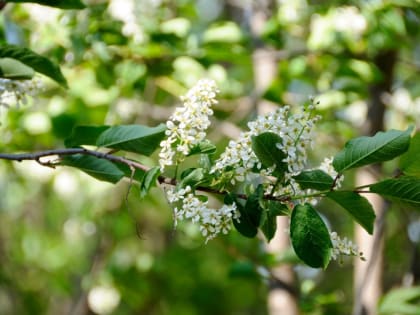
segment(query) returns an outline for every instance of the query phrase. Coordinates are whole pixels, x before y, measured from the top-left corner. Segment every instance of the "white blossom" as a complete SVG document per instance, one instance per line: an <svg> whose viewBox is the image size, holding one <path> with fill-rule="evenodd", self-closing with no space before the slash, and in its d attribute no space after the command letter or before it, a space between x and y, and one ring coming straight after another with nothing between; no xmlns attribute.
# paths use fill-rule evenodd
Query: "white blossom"
<svg viewBox="0 0 420 315"><path fill-rule="evenodd" d="M340 259L340 261L343 255L348 256L356 256L360 257L360 259L364 260L363 254L359 251L358 246L351 241L346 237L342 238L340 238L336 232L330 232L330 236L333 247L332 252L331 258L335 260Z"/></svg>
<svg viewBox="0 0 420 315"><path fill-rule="evenodd" d="M5 78L0 78L0 106L5 107L16 106L18 109L20 105L27 105L28 96L34 96L40 90L42 86L40 81L36 78L29 80L13 80Z"/></svg>
<svg viewBox="0 0 420 315"><path fill-rule="evenodd" d="M334 179L336 178L338 174L334 168L332 164L333 160L333 157L328 158L328 157L324 159L324 160L319 167L319 169L323 171L329 175ZM335 183L335 187L337 188L341 187L341 183L342 183L344 179L344 175L341 174L339 178L338 177Z"/></svg>
<svg viewBox="0 0 420 315"><path fill-rule="evenodd" d="M248 123L249 131L241 133L237 140L231 140L228 146L215 163L210 172L211 173L219 174L222 181L229 182L233 185L237 182L242 182L249 178L250 174L256 171L263 176L270 175L275 169L266 170L262 169L262 166L252 149L252 144L251 137L266 132L272 132L278 135L282 139L282 143L277 143L277 147L285 153L286 157L283 161L287 163L287 171L284 178L291 183L292 176L302 171L305 166L307 158L307 149L313 146L314 139L313 132L313 128L319 117L312 115L312 106L303 112L295 115L291 114L289 106L285 106L278 109L274 112L264 116L260 116L255 120ZM284 193L284 187L280 187L282 193Z"/></svg>
<svg viewBox="0 0 420 315"><path fill-rule="evenodd" d="M204 200L193 193L191 187L189 186L178 190L175 188L167 190L167 197L171 204L176 205L174 208L175 224L179 220L188 220L198 224L201 234L206 238L206 242L215 237L220 233L226 234L230 231L232 224L232 220L239 220L240 214L235 203L228 205L223 205L220 209L210 208L207 200Z"/></svg>
<svg viewBox="0 0 420 315"><path fill-rule="evenodd" d="M175 165L183 161L193 147L205 139L206 131L210 124L209 116L213 114L211 106L217 103L216 96L218 90L214 81L206 79L202 79L181 98L184 103L182 107L178 107L166 123L167 128L166 133L167 138L160 143L161 149L159 156L159 163L162 172L166 166Z"/></svg>

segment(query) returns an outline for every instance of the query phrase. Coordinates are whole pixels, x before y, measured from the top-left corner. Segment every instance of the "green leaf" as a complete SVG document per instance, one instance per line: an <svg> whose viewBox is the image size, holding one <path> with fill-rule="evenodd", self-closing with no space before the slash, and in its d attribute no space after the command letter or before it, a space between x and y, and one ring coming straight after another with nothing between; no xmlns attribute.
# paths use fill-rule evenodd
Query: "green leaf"
<svg viewBox="0 0 420 315"><path fill-rule="evenodd" d="M65 139L64 143L66 147L76 147L82 145L96 145L97 139L101 133L102 133L111 126L77 126L73 128L72 133L69 138Z"/></svg>
<svg viewBox="0 0 420 315"><path fill-rule="evenodd" d="M208 140L203 140L205 141L202 141L193 147L191 149L189 153L188 152L188 156L199 154L211 154L215 153L217 147Z"/></svg>
<svg viewBox="0 0 420 315"><path fill-rule="evenodd" d="M146 172L140 185L140 198L144 198L149 192L152 187L156 186L157 180L160 175L160 168L158 167L154 167L152 168Z"/></svg>
<svg viewBox="0 0 420 315"><path fill-rule="evenodd" d="M276 216L288 216L290 215L290 211L287 205L283 203L277 201L271 200L267 200L265 203L265 207L271 215Z"/></svg>
<svg viewBox="0 0 420 315"><path fill-rule="evenodd" d="M201 168L198 168L194 169L188 169L182 173L181 178L182 178L180 182L180 184L179 182L180 187L184 187L189 186L194 187L198 185L203 181L204 177L204 170Z"/></svg>
<svg viewBox="0 0 420 315"><path fill-rule="evenodd" d="M270 132L265 132L256 136L252 136L252 148L254 152L260 161L264 168L268 168L274 165L276 166L275 170L273 173L276 177L282 178L284 174L285 170L287 170L287 164L283 160L287 157L285 153L280 149L277 146L278 143L282 144L282 140L277 134Z"/></svg>
<svg viewBox="0 0 420 315"><path fill-rule="evenodd" d="M346 143L345 148L338 153L334 158L333 165L337 172L342 172L349 169L366 165L390 160L404 153L408 149L410 141L410 135L413 128L411 127L404 131L392 130L385 132L378 132L374 137L361 137L353 139Z"/></svg>
<svg viewBox="0 0 420 315"><path fill-rule="evenodd" d="M263 218L263 222L261 226L261 229L266 238L269 243L271 240L274 236L277 229L277 216L274 216L269 213L265 213L264 217Z"/></svg>
<svg viewBox="0 0 420 315"><path fill-rule="evenodd" d="M62 86L67 87L67 83L59 67L52 62L47 58L40 55L26 48L12 45L4 45L0 47L0 58L11 58L15 59L36 71L49 77L54 80Z"/></svg>
<svg viewBox="0 0 420 315"><path fill-rule="evenodd" d="M37 3L43 5L59 8L64 9L84 9L86 6L79 0L9 0L6 2L23 3L27 3L25 2L33 3Z"/></svg>
<svg viewBox="0 0 420 315"><path fill-rule="evenodd" d="M367 199L354 192L340 191L330 191L326 196L337 203L345 209L369 234L373 234L374 222L376 216L372 206Z"/></svg>
<svg viewBox="0 0 420 315"><path fill-rule="evenodd" d="M309 171L304 171L297 175L293 177L302 189L313 189L321 191L330 189L334 183L334 179L323 171L321 170L313 170Z"/></svg>
<svg viewBox="0 0 420 315"><path fill-rule="evenodd" d="M239 221L233 220L234 225L238 232L247 237L252 238L256 236L261 222L261 217L263 209L260 205L261 200L263 195L263 188L261 184L252 195L249 196L244 206L237 202L236 203L240 216ZM230 195L224 199L226 204L230 204L233 202L230 202L233 197Z"/></svg>
<svg viewBox="0 0 420 315"><path fill-rule="evenodd" d="M409 206L416 210L420 210L420 179L415 177L403 176L398 178L390 179L385 180L372 185L369 187L370 191L378 194L389 200L404 204Z"/></svg>
<svg viewBox="0 0 420 315"><path fill-rule="evenodd" d="M385 295L382 300L379 306L379 315L391 315L395 314L404 315L416 315L420 314L420 306L419 302L420 294L420 286L414 286L416 287L402 288L394 289Z"/></svg>
<svg viewBox="0 0 420 315"><path fill-rule="evenodd" d="M273 238L277 229L277 216L289 215L290 213L289 208L284 204L277 201L271 200L264 200L263 202L265 211L263 213L262 220L261 229L265 236L268 242Z"/></svg>
<svg viewBox="0 0 420 315"><path fill-rule="evenodd" d="M35 71L30 67L22 63L17 60L10 58L0 58L0 77L11 79L20 80L27 80L32 79L35 73Z"/></svg>
<svg viewBox="0 0 420 315"><path fill-rule="evenodd" d="M292 213L290 227L290 233L292 245L298 257L308 265L314 268L326 268L330 260L332 245L328 230L324 222L314 208L310 204L306 203L302 205L296 205Z"/></svg>
<svg viewBox="0 0 420 315"><path fill-rule="evenodd" d="M117 183L124 175L123 171L120 170L115 164L108 160L97 158L93 156L90 156L78 154L76 155L66 156L61 158L59 164L76 168L82 171L99 180L113 183Z"/></svg>
<svg viewBox="0 0 420 315"><path fill-rule="evenodd" d="M401 156L400 167L404 174L409 176L413 176L420 177L420 133L416 133L411 140L410 145L408 151Z"/></svg>
<svg viewBox="0 0 420 315"><path fill-rule="evenodd" d="M153 153L159 146L165 135L166 126L163 123L155 127L149 127L141 125L128 125L114 126L109 128L102 133L97 140L96 145L100 147L107 147L142 154L147 156Z"/></svg>

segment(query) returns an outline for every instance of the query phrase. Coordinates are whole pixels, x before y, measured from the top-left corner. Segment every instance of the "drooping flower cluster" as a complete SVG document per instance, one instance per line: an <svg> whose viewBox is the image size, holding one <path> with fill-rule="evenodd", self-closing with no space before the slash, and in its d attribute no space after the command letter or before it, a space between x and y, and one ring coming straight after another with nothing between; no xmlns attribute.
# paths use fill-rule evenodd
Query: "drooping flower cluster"
<svg viewBox="0 0 420 315"><path fill-rule="evenodd" d="M41 83L38 79L26 80L13 80L5 78L0 78L0 106L7 107L14 106L18 107L21 105L27 104L27 96L34 96L41 88Z"/></svg>
<svg viewBox="0 0 420 315"><path fill-rule="evenodd" d="M278 143L276 146L286 154L286 158L283 160L287 165L288 170L285 175L285 180L290 180L292 175L296 174L304 168L307 158L307 148L313 146L313 128L315 123L320 117L312 115L313 106L311 105L302 113L294 115L290 113L290 107L286 106L279 108L274 112L264 116L260 116L254 121L248 122L249 131L240 134L239 139L230 141L228 147L216 162L210 172L223 174L225 180L229 181L233 184L244 181L253 173L257 171L263 175L269 175L274 170L261 170L262 166L252 148L252 137L260 134L264 132L271 132L276 134L282 139L282 143Z"/></svg>
<svg viewBox="0 0 420 315"><path fill-rule="evenodd" d="M218 90L214 81L206 79L202 79L191 89L187 93L182 99L184 103L182 107L178 107L167 122L166 139L161 142L161 150L159 156L159 163L162 172L166 166L175 165L183 161L193 147L202 141L206 135L205 131L209 127L210 123L209 117L213 114L211 106L217 103L216 96Z"/></svg>
<svg viewBox="0 0 420 315"><path fill-rule="evenodd" d="M199 224L200 231L207 241L214 238L220 233L226 234L230 231L232 224L232 220L239 220L240 214L235 203L228 205L224 205L219 209L210 208L208 205L208 201L202 196L195 195L190 186L185 186L187 187L176 190L175 188L167 190L167 196L170 203L175 205L174 210L175 221L180 220L187 219Z"/></svg>
<svg viewBox="0 0 420 315"><path fill-rule="evenodd" d="M330 235L331 241L333 245L332 253L331 258L335 260L340 259L341 262L341 260L343 255L348 256L358 256L360 259L365 260L363 256L363 253L359 252L358 246L351 241L346 238L348 237L340 238L336 232L331 232Z"/></svg>

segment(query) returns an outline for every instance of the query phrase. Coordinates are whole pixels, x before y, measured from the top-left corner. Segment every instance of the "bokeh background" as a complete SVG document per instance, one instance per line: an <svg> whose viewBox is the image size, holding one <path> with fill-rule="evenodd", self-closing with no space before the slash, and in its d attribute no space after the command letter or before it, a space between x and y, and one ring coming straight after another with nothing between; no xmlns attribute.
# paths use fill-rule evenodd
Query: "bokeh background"
<svg viewBox="0 0 420 315"><path fill-rule="evenodd" d="M201 77L215 78L221 91L210 134L220 153L226 143L260 113L284 104L297 108L309 102L311 95L318 101L317 111L323 117L317 128L317 144L310 157L310 166L316 166L327 156L333 156L349 138L372 132L375 124L381 129L404 129L411 124L420 128L420 3L414 0L337 1L164 0L84 0L88 8L81 10L61 10L35 4L7 4L0 14L0 42L26 46L60 64L70 86L66 90L45 78L43 90L25 106L0 109L0 151L5 153L37 151L61 147L75 125L156 124L165 121L180 102L179 97ZM290 249L279 252L268 252L263 238L246 239L234 231L205 244L196 226L183 223L175 229L171 211L162 192L155 188L147 198L140 200L138 187L123 181L116 185L100 182L74 169L63 167L51 169L29 161L19 163L0 160L0 314L101 314L258 315L269 314L270 270L278 265L290 264L295 275L296 301L301 314L351 314L356 299L353 289L354 264L350 258L341 265L333 262L326 271L311 269L300 264ZM420 256L420 217L418 212L387 204L388 210L383 217L385 224L382 273L380 287L380 314L418 314L419 305L393 312L383 306L384 297L394 289L419 284ZM330 225L344 236L352 237L354 226L348 215L331 203L322 203L318 208ZM394 161L385 164L381 170L383 176L392 175L398 165ZM384 111L369 115L372 102L379 102ZM154 166L157 160L155 155L150 158L138 157L145 165ZM393 305L405 305L407 297L393 297ZM355 175L350 172L346 184L352 186Z"/></svg>

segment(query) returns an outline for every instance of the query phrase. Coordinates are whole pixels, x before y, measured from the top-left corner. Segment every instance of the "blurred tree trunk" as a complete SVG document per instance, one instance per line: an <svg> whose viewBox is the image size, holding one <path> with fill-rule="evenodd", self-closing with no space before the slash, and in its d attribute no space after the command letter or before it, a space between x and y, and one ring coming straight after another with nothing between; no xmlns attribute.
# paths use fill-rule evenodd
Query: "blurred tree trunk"
<svg viewBox="0 0 420 315"><path fill-rule="evenodd" d="M375 195L367 195L366 197L372 204L376 213L376 219L374 233L372 236L367 234L360 226L356 226L355 231L355 239L367 260L366 262L356 259L354 274L355 303L354 304L353 315L372 315L377 314L377 304L382 293L383 259L383 237L384 223L386 211L386 204L382 199ZM384 129L384 118L385 110L384 97L385 93L391 92L394 68L397 54L395 50L389 50L381 53L374 58L373 62L380 71L383 77L381 81L373 84L369 87L369 100L368 115L364 127L364 134L371 136ZM381 165L376 165L370 168L364 168L359 170L356 176L356 185L359 186L369 184L380 179L382 171Z"/></svg>
<svg viewBox="0 0 420 315"><path fill-rule="evenodd" d="M275 12L275 2L266 0L260 2L252 8L252 14L249 14L250 18L250 28L254 41L253 59L254 87L255 113L259 115L273 111L276 105L262 99L262 94L270 85L277 75L277 61L274 51L268 47L263 45L259 38L263 27L272 12ZM268 297L268 313L271 315L295 315L299 314L296 290L294 289L295 277L293 269L291 265L281 265L271 270L273 278L270 284L270 289ZM289 228L289 217L279 217L277 223L277 231L275 236L267 246L267 251L276 254L282 253L290 247L289 236L285 231Z"/></svg>

